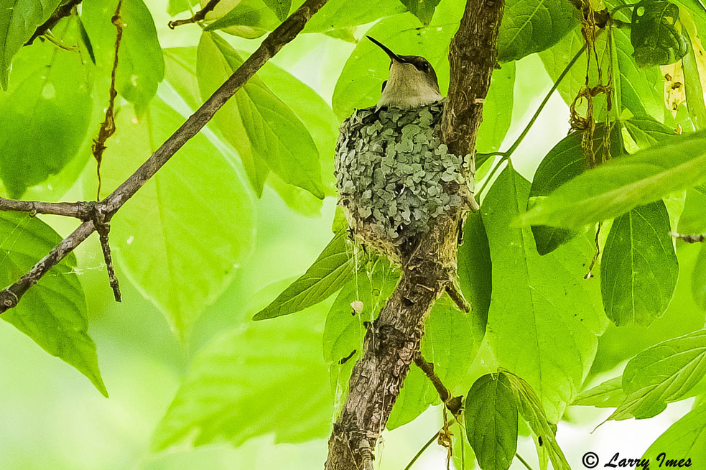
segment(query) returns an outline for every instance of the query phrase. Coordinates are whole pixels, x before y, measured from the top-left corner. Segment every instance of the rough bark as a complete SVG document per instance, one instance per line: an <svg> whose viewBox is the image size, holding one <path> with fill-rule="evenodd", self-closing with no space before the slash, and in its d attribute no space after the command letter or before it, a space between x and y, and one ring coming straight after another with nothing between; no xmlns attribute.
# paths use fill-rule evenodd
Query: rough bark
<svg viewBox="0 0 706 470"><path fill-rule="evenodd" d="M347 397L329 440L329 453L325 466L326 470L369 470L373 468L374 449L400 391L402 384L419 349L426 317L434 303L449 285L456 273L457 241L458 228L465 211L460 210L439 216L427 234L422 236L416 249L406 260L402 260L402 274L399 285L377 319L369 328L364 339L364 355L353 369ZM442 125L443 136L451 151L458 155L472 154L475 148L476 137L482 118L482 105L488 91L492 72L496 65L496 46L497 34L504 6L504 0L468 0L459 30L453 40L450 49L451 85Z"/></svg>

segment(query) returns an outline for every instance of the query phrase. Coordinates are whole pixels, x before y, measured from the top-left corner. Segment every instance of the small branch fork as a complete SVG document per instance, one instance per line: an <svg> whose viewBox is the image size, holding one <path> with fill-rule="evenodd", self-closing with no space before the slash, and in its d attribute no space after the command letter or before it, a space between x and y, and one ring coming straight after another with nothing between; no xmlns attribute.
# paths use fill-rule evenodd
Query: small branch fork
<svg viewBox="0 0 706 470"><path fill-rule="evenodd" d="M49 18L46 22L39 26L30 38L24 45L30 45L39 37L51 31L52 28L63 18L71 15L73 9L79 5L83 0L69 0L59 6Z"/></svg>
<svg viewBox="0 0 706 470"><path fill-rule="evenodd" d="M151 155L148 160L114 191L102 201L96 202L56 203L44 203L29 201L12 201L0 198L0 210L20 211L34 215L39 213L74 217L84 221L77 229L63 240L14 284L0 291L0 314L16 306L26 291L36 283L54 266L90 236L95 231L104 230L106 238L110 220L115 214L185 143L196 135L212 118L215 114L265 63L298 35L312 16L325 4L328 0L307 0L304 4L293 13L264 40L257 49L200 108ZM110 253L106 254L104 245L104 255L109 259ZM110 286L115 286L112 277Z"/></svg>
<svg viewBox="0 0 706 470"><path fill-rule="evenodd" d="M204 20L205 16L215 8L220 1L221 0L210 0L201 10L196 13L190 18L183 20L170 21L167 26L171 29L174 29L178 26L195 23Z"/></svg>

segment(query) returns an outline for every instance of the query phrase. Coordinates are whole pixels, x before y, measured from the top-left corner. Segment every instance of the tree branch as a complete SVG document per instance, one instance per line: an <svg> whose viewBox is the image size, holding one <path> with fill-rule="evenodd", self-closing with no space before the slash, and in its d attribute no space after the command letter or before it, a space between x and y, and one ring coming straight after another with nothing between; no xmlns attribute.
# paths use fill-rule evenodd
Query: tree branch
<svg viewBox="0 0 706 470"><path fill-rule="evenodd" d="M211 119L220 108L271 58L285 45L294 39L301 31L312 16L325 4L328 0L308 0L291 15L264 40L258 48L196 112L155 151L149 159L112 193L102 201L94 204L93 208L103 214L102 223L109 223L112 217L185 143L196 135ZM92 220L87 220L59 244L27 273L14 284L0 292L0 313L16 306L23 294L54 266L86 239L97 229ZM68 216L76 216L63 205L67 203L49 204L44 203L43 209L52 210L66 210ZM32 202L12 201L16 208L26 208ZM29 212L33 210L31 206Z"/></svg>
<svg viewBox="0 0 706 470"><path fill-rule="evenodd" d="M435 219L428 232L419 237L416 250L407 258L402 260L402 275L396 290L365 335L363 356L353 369L347 397L329 440L329 452L325 470L368 470L373 468L373 455L371 451L385 426L411 364L418 352L426 317L436 300L453 280L456 274L457 239L458 227L465 214L464 207L441 214ZM498 29L504 6L504 0L467 0L465 11L458 31L452 42L450 51L451 71L451 85L442 123L443 140L456 155L468 155L474 152L477 131L481 122L483 100L487 94L491 75L496 63L496 45Z"/></svg>
<svg viewBox="0 0 706 470"><path fill-rule="evenodd" d="M442 401L447 408L454 416L458 416L462 407L462 397L452 397L450 392L444 385L439 377L434 373L434 365L428 362L422 357L421 353L418 352L414 360L415 365L420 368L430 380L434 386Z"/></svg>
<svg viewBox="0 0 706 470"><path fill-rule="evenodd" d="M175 29L175 27L187 24L196 23L203 20L207 14L213 10L220 1L221 0L210 0L202 9L189 18L184 20L169 21L168 26L171 29Z"/></svg>
<svg viewBox="0 0 706 470"><path fill-rule="evenodd" d="M706 241L706 235L702 234L681 234L674 232L670 232L670 236L681 240L687 243L702 243Z"/></svg>
<svg viewBox="0 0 706 470"><path fill-rule="evenodd" d="M24 45L31 45L35 39L51 30L61 19L70 15L74 7L78 6L83 0L69 0L58 7L46 22L39 26L30 38Z"/></svg>
<svg viewBox="0 0 706 470"><path fill-rule="evenodd" d="M7 199L0 197L0 211L5 211L26 212L33 216L37 214L57 215L77 218L81 220L86 220L90 218L91 210L91 204L83 201L69 203L65 202L51 203L35 201L20 201Z"/></svg>

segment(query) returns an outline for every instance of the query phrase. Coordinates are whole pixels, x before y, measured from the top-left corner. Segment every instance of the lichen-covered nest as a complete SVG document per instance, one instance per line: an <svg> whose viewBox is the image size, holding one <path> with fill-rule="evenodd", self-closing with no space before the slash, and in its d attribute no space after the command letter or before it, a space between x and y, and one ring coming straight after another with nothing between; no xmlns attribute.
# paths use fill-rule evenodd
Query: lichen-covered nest
<svg viewBox="0 0 706 470"><path fill-rule="evenodd" d="M356 111L342 123L336 150L335 169L340 205L344 208L351 230L366 243L389 255L398 255L406 250L402 247L429 229L430 221L446 211L464 205L469 194L465 176L468 170L466 158L448 153L447 145L441 143L439 137L443 103L439 103L407 109L391 108L369 108Z"/></svg>

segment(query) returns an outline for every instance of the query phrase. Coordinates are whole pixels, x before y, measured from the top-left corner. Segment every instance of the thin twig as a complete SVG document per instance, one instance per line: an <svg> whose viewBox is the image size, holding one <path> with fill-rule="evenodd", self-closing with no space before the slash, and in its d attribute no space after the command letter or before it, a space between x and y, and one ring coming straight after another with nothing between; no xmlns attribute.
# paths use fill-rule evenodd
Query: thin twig
<svg viewBox="0 0 706 470"><path fill-rule="evenodd" d="M433 435L415 455L405 468L404 470L410 470L413 465L426 450L428 448L429 448L438 437L441 431L439 431Z"/></svg>
<svg viewBox="0 0 706 470"><path fill-rule="evenodd" d="M109 279L109 283L113 291L115 300L118 302L122 302L122 297L117 276L115 270L112 258L111 249L109 243L110 222L106 219L106 215L98 204L93 204L92 219L95 228L99 235L99 238Z"/></svg>
<svg viewBox="0 0 706 470"><path fill-rule="evenodd" d="M59 6L52 14L47 21L40 25L25 44L26 45L31 45L34 41L34 40L50 31L61 19L71 15L73 9L80 4L83 0L68 0L67 2Z"/></svg>
<svg viewBox="0 0 706 470"><path fill-rule="evenodd" d="M285 45L290 42L299 34L313 14L326 4L327 0L308 0L264 40L257 49L229 78L178 130L174 132L150 158L110 195L95 206L105 214L105 222L109 222L112 217L185 143L196 135L212 118L219 109L270 59ZM84 241L97 229L92 220L87 220L57 246L14 284L0 292L0 313L16 306L24 293L69 253Z"/></svg>
<svg viewBox="0 0 706 470"><path fill-rule="evenodd" d="M677 238L687 243L702 243L706 241L706 235L702 234L681 234L674 232L670 232L670 236Z"/></svg>
<svg viewBox="0 0 706 470"><path fill-rule="evenodd" d="M523 459L519 453L515 453L517 454L515 455L525 467L529 470L533 470L531 466Z"/></svg>
<svg viewBox="0 0 706 470"><path fill-rule="evenodd" d="M86 220L90 218L91 210L91 205L86 202L65 202L51 203L35 201L22 201L7 199L0 197L0 211L5 211L26 212L33 216L37 214L41 214L58 215L68 217L73 217L82 220Z"/></svg>
<svg viewBox="0 0 706 470"><path fill-rule="evenodd" d="M464 297L462 293L455 282L450 282L446 287L446 291L450 297L461 311L468 313L471 311L471 307Z"/></svg>
<svg viewBox="0 0 706 470"><path fill-rule="evenodd" d="M114 60L111 72L111 82L109 92L109 103L106 111L105 118L100 127L98 135L92 147L92 151L97 163L97 174L98 184L96 200L100 202L100 195L102 186L101 167L103 154L106 149L106 142L116 131L114 115L115 100L117 96L116 84L116 71L118 66L119 56L119 50L122 38L123 30L122 19L120 13L122 5L122 0L119 0L116 9L115 13L111 20L112 24L116 27L116 39L114 49Z"/></svg>
<svg viewBox="0 0 706 470"><path fill-rule="evenodd" d="M210 0L200 11L196 13L190 18L183 20L169 21L168 26L171 29L175 29L175 27L187 24L196 23L203 20L207 14L213 10L219 2L221 0Z"/></svg>
<svg viewBox="0 0 706 470"><path fill-rule="evenodd" d="M414 361L415 365L420 368L431 381L445 406L454 416L458 416L462 408L462 397L452 397L450 392L444 385L440 379L435 373L433 364L429 363L422 357L421 353L416 353Z"/></svg>

